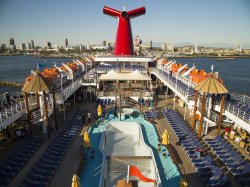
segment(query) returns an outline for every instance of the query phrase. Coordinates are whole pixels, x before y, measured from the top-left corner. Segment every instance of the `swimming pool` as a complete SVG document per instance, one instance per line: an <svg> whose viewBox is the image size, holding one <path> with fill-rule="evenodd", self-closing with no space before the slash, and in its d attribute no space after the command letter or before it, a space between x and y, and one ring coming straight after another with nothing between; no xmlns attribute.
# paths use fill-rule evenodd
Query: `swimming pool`
<svg viewBox="0 0 250 187"><path fill-rule="evenodd" d="M160 152L158 152L158 140L159 138L156 130L154 126L150 123L144 119L143 115L139 115L135 118L129 118L121 120L124 122L136 122L140 124L143 135L144 140L146 144L150 147L154 155L155 159L159 172L162 184L160 184L164 187L171 186L175 187L180 186L181 177L177 167L173 163L166 149L162 147ZM107 115L107 116L103 123L97 124L90 128L89 132L91 144L91 148L88 152L88 157L85 163L82 171L80 177L80 181L83 186L91 187L95 187L99 185L99 181L101 176L103 156L101 151L99 149L103 131L104 131L105 127L108 123L108 121L113 122L119 122L121 118L115 118L111 110ZM95 155L93 159L90 159L91 155ZM94 154L90 153L93 149L95 152ZM166 157L163 156L163 153L166 153Z"/></svg>

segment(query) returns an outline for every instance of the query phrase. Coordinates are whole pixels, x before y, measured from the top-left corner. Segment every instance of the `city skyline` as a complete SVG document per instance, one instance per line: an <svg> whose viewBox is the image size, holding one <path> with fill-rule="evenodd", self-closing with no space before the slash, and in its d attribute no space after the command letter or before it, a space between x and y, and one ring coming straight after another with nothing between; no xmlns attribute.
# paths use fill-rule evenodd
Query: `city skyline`
<svg viewBox="0 0 250 187"><path fill-rule="evenodd" d="M138 35L144 42L154 41L152 42L177 43L192 43L221 44L230 45L241 44L246 45L250 44L250 39L249 35L250 31L250 2L243 0L238 1L228 0L201 2L197 0L188 1L178 0L174 2L161 0L157 1L136 1L129 0L117 1L113 0L109 1L83 1L77 0L73 3L68 1L61 1L57 0L52 2L47 0L43 1L34 1L30 0L22 1L15 0L11 1L2 1L0 4L0 44L5 43L8 47L10 38L14 38L16 45L34 40L36 46L45 46L47 41L63 46L66 38L68 39L69 45L82 44L99 44L101 41L106 40L111 42L115 42L116 28L117 24L113 18L105 16L102 11L104 5L109 6L122 11L124 4L127 11L142 6L146 6L146 14L137 19L133 19L131 23L134 36Z"/></svg>

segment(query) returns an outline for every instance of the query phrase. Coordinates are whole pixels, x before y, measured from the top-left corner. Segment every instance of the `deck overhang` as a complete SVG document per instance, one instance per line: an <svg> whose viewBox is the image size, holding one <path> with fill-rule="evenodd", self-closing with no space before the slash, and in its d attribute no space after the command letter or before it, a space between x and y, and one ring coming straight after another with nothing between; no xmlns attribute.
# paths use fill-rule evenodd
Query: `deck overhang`
<svg viewBox="0 0 250 187"><path fill-rule="evenodd" d="M138 57L132 56L134 57L120 56L115 56L111 57L95 57L94 60L96 62L152 62L154 61L153 58L149 57Z"/></svg>

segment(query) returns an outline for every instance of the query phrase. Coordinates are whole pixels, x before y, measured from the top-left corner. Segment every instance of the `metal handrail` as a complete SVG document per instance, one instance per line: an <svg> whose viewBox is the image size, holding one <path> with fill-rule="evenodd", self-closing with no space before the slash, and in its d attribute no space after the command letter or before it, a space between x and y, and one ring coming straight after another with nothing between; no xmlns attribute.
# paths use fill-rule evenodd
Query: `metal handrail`
<svg viewBox="0 0 250 187"><path fill-rule="evenodd" d="M171 76L167 77L163 74L162 73L162 72L156 69L154 72L166 81L172 86L180 93L181 93L182 96L185 97L190 95L188 91L187 91L181 87L179 86L177 81L173 81Z"/></svg>
<svg viewBox="0 0 250 187"><path fill-rule="evenodd" d="M20 101L20 102L15 104L15 105L10 106L10 108L6 108L0 112L1 113L0 117L0 121L1 123L5 120L11 117L22 110L22 109L26 108L24 102L25 101Z"/></svg>
<svg viewBox="0 0 250 187"><path fill-rule="evenodd" d="M248 123L250 123L250 114L244 111L233 104L232 104L229 102L225 102L225 106L224 110L228 111L230 113L234 114L234 115ZM219 106L221 105L221 101L220 100L217 100L216 99L215 104Z"/></svg>

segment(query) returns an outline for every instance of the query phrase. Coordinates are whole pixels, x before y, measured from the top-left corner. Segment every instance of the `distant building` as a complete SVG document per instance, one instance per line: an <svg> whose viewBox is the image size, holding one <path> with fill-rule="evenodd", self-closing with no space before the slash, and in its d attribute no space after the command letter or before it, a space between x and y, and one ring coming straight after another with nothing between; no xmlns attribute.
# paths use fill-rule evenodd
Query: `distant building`
<svg viewBox="0 0 250 187"><path fill-rule="evenodd" d="M107 49L107 47L102 45L96 45L92 46L92 49Z"/></svg>
<svg viewBox="0 0 250 187"><path fill-rule="evenodd" d="M166 46L166 50L172 52L174 52L174 45L173 44L169 44Z"/></svg>
<svg viewBox="0 0 250 187"><path fill-rule="evenodd" d="M80 44L79 47L79 51L83 51L85 49L84 45Z"/></svg>
<svg viewBox="0 0 250 187"><path fill-rule="evenodd" d="M47 49L51 49L52 47L51 42L47 42L47 46L46 44Z"/></svg>
<svg viewBox="0 0 250 187"><path fill-rule="evenodd" d="M154 42L150 41L149 44L149 48L152 49L152 43Z"/></svg>
<svg viewBox="0 0 250 187"><path fill-rule="evenodd" d="M88 43L86 46L87 51L88 50L90 50L90 45Z"/></svg>
<svg viewBox="0 0 250 187"><path fill-rule="evenodd" d="M6 44L2 44L0 50L2 51L6 50Z"/></svg>
<svg viewBox="0 0 250 187"><path fill-rule="evenodd" d="M113 46L112 45L109 41L107 44L108 49L109 49Z"/></svg>
<svg viewBox="0 0 250 187"><path fill-rule="evenodd" d="M32 49L31 44L29 41L28 45L28 49L31 50Z"/></svg>
<svg viewBox="0 0 250 187"><path fill-rule="evenodd" d="M35 49L34 40L30 40L31 45L31 49L34 50Z"/></svg>
<svg viewBox="0 0 250 187"><path fill-rule="evenodd" d="M134 41L134 51L136 55L140 55L141 51L141 46L140 48L142 41L139 37L140 36L135 36L134 39L133 43Z"/></svg>
<svg viewBox="0 0 250 187"><path fill-rule="evenodd" d="M21 43L23 44L20 44L20 50L22 51L26 50L26 46L25 43Z"/></svg>
<svg viewBox="0 0 250 187"><path fill-rule="evenodd" d="M161 48L161 49L165 51L167 48L166 47L166 43L162 43Z"/></svg>
<svg viewBox="0 0 250 187"><path fill-rule="evenodd" d="M53 44L53 49L57 51L59 50L59 45L55 44L54 46Z"/></svg>
<svg viewBox="0 0 250 187"><path fill-rule="evenodd" d="M200 52L198 50L198 43L195 43L195 45L194 49L195 47L194 52L196 53Z"/></svg>
<svg viewBox="0 0 250 187"><path fill-rule="evenodd" d="M13 53L16 49L15 42L13 38L10 38L10 42L9 40L10 44L10 49Z"/></svg>
<svg viewBox="0 0 250 187"><path fill-rule="evenodd" d="M15 42L13 38L10 38L10 45L15 45Z"/></svg>
<svg viewBox="0 0 250 187"><path fill-rule="evenodd" d="M68 49L69 45L68 47L68 39L66 37L65 42L65 49Z"/></svg>
<svg viewBox="0 0 250 187"><path fill-rule="evenodd" d="M242 53L243 51L243 45L242 44L240 45L236 45L235 47L235 51Z"/></svg>
<svg viewBox="0 0 250 187"><path fill-rule="evenodd" d="M102 43L103 46L106 46L107 44L107 43L105 39Z"/></svg>

